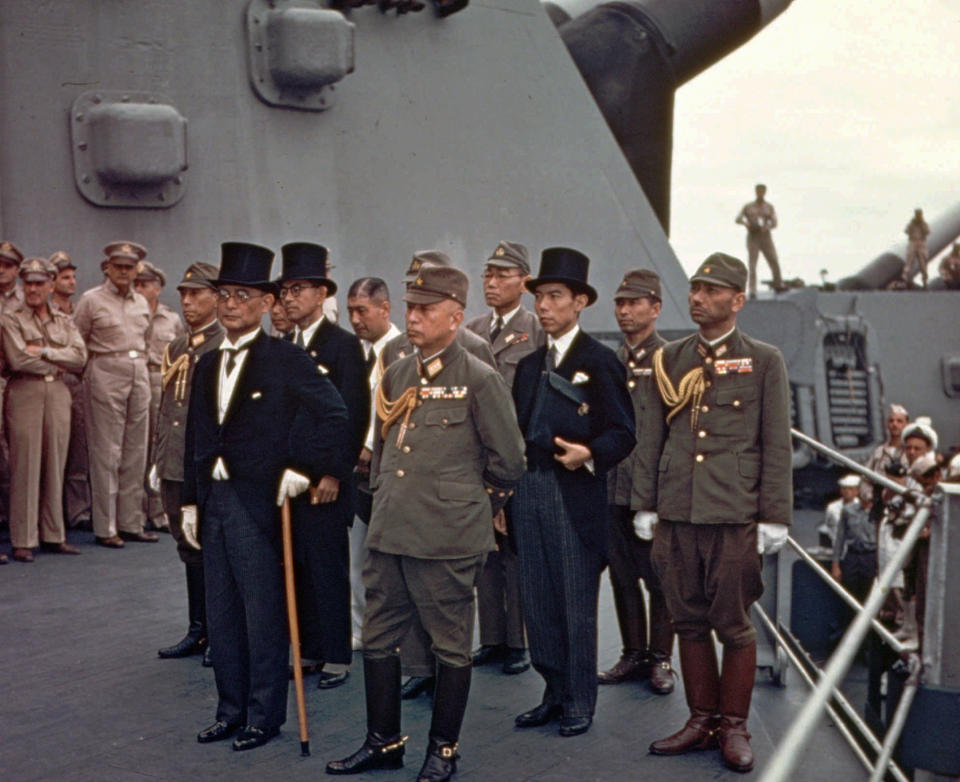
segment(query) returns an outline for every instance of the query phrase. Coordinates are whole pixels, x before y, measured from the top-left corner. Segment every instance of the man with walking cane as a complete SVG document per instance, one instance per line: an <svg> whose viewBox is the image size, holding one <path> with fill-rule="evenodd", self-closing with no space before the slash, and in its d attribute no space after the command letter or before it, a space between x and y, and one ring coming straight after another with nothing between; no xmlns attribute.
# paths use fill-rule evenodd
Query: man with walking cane
<svg viewBox="0 0 960 782"><path fill-rule="evenodd" d="M305 491L324 474L340 474L348 437L346 407L333 385L319 373L307 354L294 345L261 333L261 320L273 303L269 279L273 251L247 243L224 243L218 280L218 316L227 334L218 349L203 356L196 367L188 417L181 512L184 537L199 549L202 544L209 635L219 700L215 722L197 735L200 744L223 740L239 732L232 747L239 751L260 747L276 735L285 719L288 684L288 636L285 624L279 505ZM311 422L323 421L322 433L308 439L303 436Z"/></svg>

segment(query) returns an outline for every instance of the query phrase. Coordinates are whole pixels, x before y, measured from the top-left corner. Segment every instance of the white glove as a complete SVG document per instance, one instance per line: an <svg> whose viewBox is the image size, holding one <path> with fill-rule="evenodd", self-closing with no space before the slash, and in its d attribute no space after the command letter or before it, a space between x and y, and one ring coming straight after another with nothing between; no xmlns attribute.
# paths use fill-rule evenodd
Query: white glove
<svg viewBox="0 0 960 782"><path fill-rule="evenodd" d="M156 464L152 464L148 476L148 485L151 490L155 492L160 492L160 479Z"/></svg>
<svg viewBox="0 0 960 782"><path fill-rule="evenodd" d="M187 505L181 507L180 511L181 519L181 528L185 539L190 546L200 551L201 546L198 540L198 530L197 505Z"/></svg>
<svg viewBox="0 0 960 782"><path fill-rule="evenodd" d="M282 476L277 497L277 505L282 506L285 498L289 497L292 499L308 490L310 483L309 479L305 476L293 470L286 468Z"/></svg>
<svg viewBox="0 0 960 782"><path fill-rule="evenodd" d="M758 523L758 537L757 548L760 555L776 553L783 547L787 540L789 533L789 527L783 523Z"/></svg>
<svg viewBox="0 0 960 782"><path fill-rule="evenodd" d="M649 541L653 539L654 533L654 526L658 520L657 512L647 511L637 511L633 517L633 527L636 537L645 541Z"/></svg>

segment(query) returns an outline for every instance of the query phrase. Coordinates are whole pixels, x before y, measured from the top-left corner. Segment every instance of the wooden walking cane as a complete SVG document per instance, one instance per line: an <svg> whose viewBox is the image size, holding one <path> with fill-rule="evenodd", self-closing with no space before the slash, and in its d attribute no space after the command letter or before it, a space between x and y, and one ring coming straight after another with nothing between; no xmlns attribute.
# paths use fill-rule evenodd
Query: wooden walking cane
<svg viewBox="0 0 960 782"><path fill-rule="evenodd" d="M301 756L310 756L309 740L301 662L300 642L295 591L290 498L285 496L281 511L283 554L287 611L291 646L293 651L293 668L300 732Z"/></svg>

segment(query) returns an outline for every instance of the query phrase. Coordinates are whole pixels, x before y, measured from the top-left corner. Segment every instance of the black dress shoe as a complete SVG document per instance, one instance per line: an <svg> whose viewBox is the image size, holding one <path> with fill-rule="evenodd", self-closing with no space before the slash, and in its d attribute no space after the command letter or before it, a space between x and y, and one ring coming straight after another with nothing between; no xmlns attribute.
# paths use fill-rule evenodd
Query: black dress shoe
<svg viewBox="0 0 960 782"><path fill-rule="evenodd" d="M233 751L242 751L254 749L265 744L271 739L279 734L279 727L265 728L261 728L250 726L244 726L232 744Z"/></svg>
<svg viewBox="0 0 960 782"><path fill-rule="evenodd" d="M520 728L537 727L545 725L553 720L561 717L562 713L562 706L555 704L542 703L533 709L518 715L515 719L515 725Z"/></svg>
<svg viewBox="0 0 960 782"><path fill-rule="evenodd" d="M447 782L457 770L456 761L459 756L457 752L457 744L442 744L431 739L424 763L418 775L416 782Z"/></svg>
<svg viewBox="0 0 960 782"><path fill-rule="evenodd" d="M165 659L169 659L180 658L199 654L205 650L207 643L205 638L192 636L188 634L173 646L162 648L158 650L158 657Z"/></svg>
<svg viewBox="0 0 960 782"><path fill-rule="evenodd" d="M213 659L211 649L209 643L203 653L202 662L202 667L213 667Z"/></svg>
<svg viewBox="0 0 960 782"><path fill-rule="evenodd" d="M340 686L346 682L349 676L349 670L345 670L339 673L335 673L320 671L317 689L332 689Z"/></svg>
<svg viewBox="0 0 960 782"><path fill-rule="evenodd" d="M495 662L500 662L504 660L507 655L507 648L505 644L498 644L494 645L483 645L472 653L472 664L475 666L480 666Z"/></svg>
<svg viewBox="0 0 960 782"><path fill-rule="evenodd" d="M592 721L592 717L586 716L584 717L566 717L562 718L559 730L559 735L566 737L574 736L585 733L591 727Z"/></svg>
<svg viewBox="0 0 960 782"><path fill-rule="evenodd" d="M240 724L233 724L218 720L214 723L201 731L197 734L197 741L200 743L209 743L226 739L233 735L240 728Z"/></svg>
<svg viewBox="0 0 960 782"><path fill-rule="evenodd" d="M503 663L502 672L508 675L514 675L522 673L529 669L531 664L526 649L520 649L510 648Z"/></svg>
<svg viewBox="0 0 960 782"><path fill-rule="evenodd" d="M407 736L398 735L390 738L386 738L377 733L368 733L364 743L359 750L346 758L328 763L326 767L326 773L333 775L344 775L361 773L373 769L397 769L403 767L404 746Z"/></svg>
<svg viewBox="0 0 960 782"><path fill-rule="evenodd" d="M432 696L433 691L435 684L435 677L411 677L401 686L401 699L413 699L425 692Z"/></svg>

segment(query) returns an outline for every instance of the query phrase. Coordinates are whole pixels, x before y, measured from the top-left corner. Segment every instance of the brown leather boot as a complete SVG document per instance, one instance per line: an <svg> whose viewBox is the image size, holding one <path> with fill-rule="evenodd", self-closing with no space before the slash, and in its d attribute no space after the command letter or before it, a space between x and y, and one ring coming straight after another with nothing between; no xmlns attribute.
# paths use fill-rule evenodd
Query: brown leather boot
<svg viewBox="0 0 960 782"><path fill-rule="evenodd" d="M756 665L756 643L737 648L724 647L720 686L720 709L722 716L719 732L719 738L724 762L727 767L738 772L748 772L754 767L754 756L749 743L750 735L746 727L754 682Z"/></svg>
<svg viewBox="0 0 960 782"><path fill-rule="evenodd" d="M677 755L693 751L714 749L718 746L716 732L719 725L718 707L720 694L720 682L714 645L712 639L702 640L689 640L679 639L681 670L687 702L692 714L683 728L669 737L651 743L649 750L652 754L665 755Z"/></svg>

